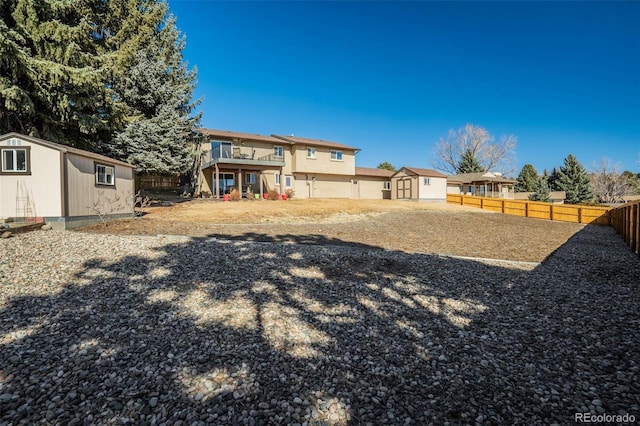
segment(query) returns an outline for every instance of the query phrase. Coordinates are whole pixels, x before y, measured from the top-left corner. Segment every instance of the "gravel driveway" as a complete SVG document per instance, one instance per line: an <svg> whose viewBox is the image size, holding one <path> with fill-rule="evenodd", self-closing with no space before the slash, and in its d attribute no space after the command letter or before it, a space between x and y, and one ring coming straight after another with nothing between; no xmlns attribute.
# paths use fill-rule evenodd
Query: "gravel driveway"
<svg viewBox="0 0 640 426"><path fill-rule="evenodd" d="M179 237L103 235L73 232L37 231L0 242L0 424L477 424L573 424L575 413L640 415L640 263L610 228L586 226L541 264L486 262L357 246L311 245Z"/></svg>

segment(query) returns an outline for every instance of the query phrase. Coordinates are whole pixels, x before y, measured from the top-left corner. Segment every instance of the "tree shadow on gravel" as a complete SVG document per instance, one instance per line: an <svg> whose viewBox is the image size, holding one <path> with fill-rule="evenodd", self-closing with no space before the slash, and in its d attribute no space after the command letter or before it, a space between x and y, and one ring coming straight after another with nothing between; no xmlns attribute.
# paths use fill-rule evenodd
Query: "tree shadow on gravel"
<svg viewBox="0 0 640 426"><path fill-rule="evenodd" d="M64 287L43 296L17 296L9 299L0 312L0 423L115 424L359 424L524 423L572 423L576 412L640 414L640 357L638 353L640 263L609 228L587 227L533 270L430 255L393 252L310 236L303 239L254 234L235 240L170 238L135 256L110 253L115 262L102 258L88 259Z"/></svg>

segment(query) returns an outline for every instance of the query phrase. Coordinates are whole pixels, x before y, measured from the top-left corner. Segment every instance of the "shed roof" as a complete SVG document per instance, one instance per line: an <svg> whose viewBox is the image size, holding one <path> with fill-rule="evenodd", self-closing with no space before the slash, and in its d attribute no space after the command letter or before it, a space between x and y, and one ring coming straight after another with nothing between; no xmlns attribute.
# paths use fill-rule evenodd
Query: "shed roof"
<svg viewBox="0 0 640 426"><path fill-rule="evenodd" d="M65 153L69 153L102 161L112 164L133 168L135 167L128 163L103 155L65 145L60 144L42 139L13 132L0 136L0 143L6 140L13 138L21 139L35 144L43 146Z"/></svg>
<svg viewBox="0 0 640 426"><path fill-rule="evenodd" d="M411 167L403 167L398 171L394 174L394 175L404 170L419 176L434 177L447 178L447 176L435 170L431 169L427 169Z"/></svg>

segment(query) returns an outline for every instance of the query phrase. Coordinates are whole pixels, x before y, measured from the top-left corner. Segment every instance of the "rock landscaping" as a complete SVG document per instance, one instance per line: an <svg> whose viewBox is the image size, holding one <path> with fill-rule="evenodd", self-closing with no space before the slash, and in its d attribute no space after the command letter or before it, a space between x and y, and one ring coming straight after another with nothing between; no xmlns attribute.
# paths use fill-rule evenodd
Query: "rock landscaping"
<svg viewBox="0 0 640 426"><path fill-rule="evenodd" d="M476 260L382 249L370 245L311 244L233 240L221 237L141 236L55 231L37 231L0 240L0 424L170 424L175 425L258 424L573 424L576 413L640 416L640 262L609 227L586 226L540 264Z"/></svg>

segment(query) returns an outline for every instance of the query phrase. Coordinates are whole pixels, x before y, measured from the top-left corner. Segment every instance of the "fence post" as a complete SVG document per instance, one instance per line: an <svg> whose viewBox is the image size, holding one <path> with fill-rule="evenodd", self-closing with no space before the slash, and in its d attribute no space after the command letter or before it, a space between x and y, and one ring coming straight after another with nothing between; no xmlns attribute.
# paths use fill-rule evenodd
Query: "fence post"
<svg viewBox="0 0 640 426"><path fill-rule="evenodd" d="M480 208L483 209L484 209L484 198L480 198Z"/></svg>
<svg viewBox="0 0 640 426"><path fill-rule="evenodd" d="M461 195L460 198L460 205L462 205L463 207L464 203L464 195Z"/></svg>
<svg viewBox="0 0 640 426"><path fill-rule="evenodd" d="M505 199L501 200L501 211L504 215L505 211L505 200L503 200Z"/></svg>
<svg viewBox="0 0 640 426"><path fill-rule="evenodd" d="M553 220L553 204L550 204L549 207L550 216L550 220L554 221Z"/></svg>
<svg viewBox="0 0 640 426"><path fill-rule="evenodd" d="M524 203L525 205L525 217L529 217L529 203L525 201Z"/></svg>
<svg viewBox="0 0 640 426"><path fill-rule="evenodd" d="M578 223L582 223L582 207L578 207Z"/></svg>

